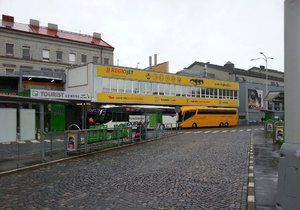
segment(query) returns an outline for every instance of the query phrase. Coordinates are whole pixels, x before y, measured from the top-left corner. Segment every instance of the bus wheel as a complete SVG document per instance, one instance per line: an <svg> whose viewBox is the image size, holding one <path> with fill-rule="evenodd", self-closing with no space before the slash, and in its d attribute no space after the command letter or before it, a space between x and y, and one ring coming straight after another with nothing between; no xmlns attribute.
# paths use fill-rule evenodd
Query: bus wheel
<svg viewBox="0 0 300 210"><path fill-rule="evenodd" d="M197 128L197 124L195 123L193 123L192 126L192 128Z"/></svg>
<svg viewBox="0 0 300 210"><path fill-rule="evenodd" d="M223 127L224 126L223 122L220 122L219 127Z"/></svg>
<svg viewBox="0 0 300 210"><path fill-rule="evenodd" d="M227 122L225 122L225 127L229 127L229 123Z"/></svg>

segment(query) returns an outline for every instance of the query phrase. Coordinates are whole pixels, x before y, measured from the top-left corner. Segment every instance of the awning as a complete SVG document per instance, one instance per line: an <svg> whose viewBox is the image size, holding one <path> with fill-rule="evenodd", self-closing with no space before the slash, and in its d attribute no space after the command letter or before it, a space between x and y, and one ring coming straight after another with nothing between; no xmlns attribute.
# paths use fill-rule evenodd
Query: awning
<svg viewBox="0 0 300 210"><path fill-rule="evenodd" d="M284 101L284 92L282 91L270 91L264 99L266 101Z"/></svg>

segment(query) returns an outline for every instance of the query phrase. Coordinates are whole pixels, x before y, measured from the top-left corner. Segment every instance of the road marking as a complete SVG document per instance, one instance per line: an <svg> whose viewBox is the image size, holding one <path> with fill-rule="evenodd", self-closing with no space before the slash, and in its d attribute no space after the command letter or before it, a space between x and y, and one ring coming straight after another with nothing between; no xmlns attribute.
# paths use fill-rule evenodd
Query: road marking
<svg viewBox="0 0 300 210"><path fill-rule="evenodd" d="M185 133L181 131L180 130L179 134Z"/></svg>
<svg viewBox="0 0 300 210"><path fill-rule="evenodd" d="M9 145L7 144L11 144L11 142L2 142L2 144Z"/></svg>
<svg viewBox="0 0 300 210"><path fill-rule="evenodd" d="M201 133L203 131L195 131L197 132L193 132L196 133Z"/></svg>
<svg viewBox="0 0 300 210"><path fill-rule="evenodd" d="M228 132L228 130L224 130L220 133L224 133Z"/></svg>
<svg viewBox="0 0 300 210"><path fill-rule="evenodd" d="M249 169L252 170L253 170L253 166L249 166Z"/></svg>
<svg viewBox="0 0 300 210"><path fill-rule="evenodd" d="M55 139L55 141L59 142L63 142L65 140L59 139Z"/></svg>
<svg viewBox="0 0 300 210"><path fill-rule="evenodd" d="M221 132L219 131L215 131L211 133L213 133L213 134Z"/></svg>
<svg viewBox="0 0 300 210"><path fill-rule="evenodd" d="M257 128L255 129L254 130L258 131L256 130L260 130Z"/></svg>
<svg viewBox="0 0 300 210"><path fill-rule="evenodd" d="M248 177L249 176L250 177L254 177L254 174L253 173L249 173Z"/></svg>
<svg viewBox="0 0 300 210"><path fill-rule="evenodd" d="M264 128L261 128L261 130L264 130Z"/></svg>
<svg viewBox="0 0 300 210"><path fill-rule="evenodd" d="M204 133L206 134L212 132L210 131L205 131Z"/></svg>
<svg viewBox="0 0 300 210"><path fill-rule="evenodd" d="M37 140L33 140L30 142L35 143L41 143Z"/></svg>
<svg viewBox="0 0 300 210"><path fill-rule="evenodd" d="M254 187L254 182L249 182L248 187Z"/></svg>
<svg viewBox="0 0 300 210"><path fill-rule="evenodd" d="M247 129L246 131L248 132L252 130L253 129Z"/></svg>
<svg viewBox="0 0 300 210"><path fill-rule="evenodd" d="M250 202L254 203L255 201L254 196L253 195L249 195L248 198L248 202Z"/></svg>
<svg viewBox="0 0 300 210"><path fill-rule="evenodd" d="M24 141L18 141L19 144L23 144L27 142Z"/></svg>
<svg viewBox="0 0 300 210"><path fill-rule="evenodd" d="M239 130L241 132L245 130Z"/></svg>
<svg viewBox="0 0 300 210"><path fill-rule="evenodd" d="M50 143L50 140L47 139L43 141L46 141L44 142Z"/></svg>
<svg viewBox="0 0 300 210"><path fill-rule="evenodd" d="M229 132L236 132L236 130L232 130Z"/></svg>

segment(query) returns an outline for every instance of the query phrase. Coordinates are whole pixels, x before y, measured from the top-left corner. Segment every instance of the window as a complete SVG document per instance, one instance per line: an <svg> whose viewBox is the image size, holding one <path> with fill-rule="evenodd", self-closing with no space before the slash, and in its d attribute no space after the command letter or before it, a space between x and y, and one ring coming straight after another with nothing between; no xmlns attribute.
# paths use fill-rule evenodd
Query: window
<svg viewBox="0 0 300 210"><path fill-rule="evenodd" d="M206 88L201 88L201 96L202 98L206 98Z"/></svg>
<svg viewBox="0 0 300 210"><path fill-rule="evenodd" d="M124 93L125 87L125 81L123 80L118 80L118 92L120 93Z"/></svg>
<svg viewBox="0 0 300 210"><path fill-rule="evenodd" d="M219 94L218 92L219 98L220 99L224 98L223 97L223 93L222 89L218 89Z"/></svg>
<svg viewBox="0 0 300 210"><path fill-rule="evenodd" d="M98 62L99 57L95 56L93 56L93 63L95 64L99 63Z"/></svg>
<svg viewBox="0 0 300 210"><path fill-rule="evenodd" d="M195 115L196 111L197 110L189 110L191 111L186 111L184 114L184 120L186 120L190 118Z"/></svg>
<svg viewBox="0 0 300 210"><path fill-rule="evenodd" d="M213 96L214 98L218 98L218 89L213 89Z"/></svg>
<svg viewBox="0 0 300 210"><path fill-rule="evenodd" d="M144 82L140 82L140 94L145 94L145 87L146 83Z"/></svg>
<svg viewBox="0 0 300 210"><path fill-rule="evenodd" d="M191 87L191 95L192 97L196 97L196 87Z"/></svg>
<svg viewBox="0 0 300 210"><path fill-rule="evenodd" d="M181 96L181 86L177 85L175 85L175 92L176 96Z"/></svg>
<svg viewBox="0 0 300 210"><path fill-rule="evenodd" d="M207 89L206 87L205 94L205 98L209 98L209 92L210 92L208 87Z"/></svg>
<svg viewBox="0 0 300 210"><path fill-rule="evenodd" d="M174 96L175 94L175 85L169 85L170 89L170 94L168 95Z"/></svg>
<svg viewBox="0 0 300 210"><path fill-rule="evenodd" d="M214 92L212 88L209 88L209 98L213 98L214 96Z"/></svg>
<svg viewBox="0 0 300 210"><path fill-rule="evenodd" d="M158 87L159 95L164 95L164 84L158 84Z"/></svg>
<svg viewBox="0 0 300 210"><path fill-rule="evenodd" d="M109 65L109 58L104 58L104 65Z"/></svg>
<svg viewBox="0 0 300 210"><path fill-rule="evenodd" d="M196 97L200 98L201 96L201 88L196 88Z"/></svg>
<svg viewBox="0 0 300 210"><path fill-rule="evenodd" d="M217 109L213 110L214 109L210 110L203 110L205 109L201 110L202 109L198 110L197 114L211 114L226 115L234 115L236 114L236 110L221 110Z"/></svg>
<svg viewBox="0 0 300 210"><path fill-rule="evenodd" d="M154 95L158 95L158 84L156 83L152 83L152 94Z"/></svg>
<svg viewBox="0 0 300 210"><path fill-rule="evenodd" d="M62 51L57 51L56 54L56 58L57 62L62 62Z"/></svg>
<svg viewBox="0 0 300 210"><path fill-rule="evenodd" d="M14 46L13 44L6 43L6 55L9 56L13 56L14 52L14 48L13 50Z"/></svg>
<svg viewBox="0 0 300 210"><path fill-rule="evenodd" d="M132 85L133 83L133 93L138 94L139 94L139 82L137 81L133 81Z"/></svg>
<svg viewBox="0 0 300 210"><path fill-rule="evenodd" d="M146 82L145 85L145 93L149 95L152 95L152 83Z"/></svg>
<svg viewBox="0 0 300 210"><path fill-rule="evenodd" d="M43 61L49 61L50 59L50 51L45 49L43 50L42 51L42 57Z"/></svg>
<svg viewBox="0 0 300 210"><path fill-rule="evenodd" d="M118 80L116 79L110 79L110 92L117 92L117 90Z"/></svg>
<svg viewBox="0 0 300 210"><path fill-rule="evenodd" d="M234 99L238 99L238 91L236 90L234 90Z"/></svg>
<svg viewBox="0 0 300 210"><path fill-rule="evenodd" d="M103 78L102 81L102 91L105 92L110 92L110 79L108 78Z"/></svg>
<svg viewBox="0 0 300 210"><path fill-rule="evenodd" d="M70 53L69 56L69 63L71 64L75 64L76 59L76 55L74 53Z"/></svg>
<svg viewBox="0 0 300 210"><path fill-rule="evenodd" d="M181 86L182 93L182 97L183 95L185 98L187 90L185 86Z"/></svg>
<svg viewBox="0 0 300 210"><path fill-rule="evenodd" d="M87 55L83 54L81 56L81 61L82 63L86 63L87 61Z"/></svg>
<svg viewBox="0 0 300 210"><path fill-rule="evenodd" d="M169 84L165 84L165 95L170 95L170 85Z"/></svg>
<svg viewBox="0 0 300 210"><path fill-rule="evenodd" d="M128 93L132 93L132 81L128 80L125 80L125 92Z"/></svg>
<svg viewBox="0 0 300 210"><path fill-rule="evenodd" d="M23 46L22 50L23 58L24 59L28 59L29 61L30 57L30 47L26 46Z"/></svg>
<svg viewBox="0 0 300 210"><path fill-rule="evenodd" d="M279 111L280 111L280 103L278 102L274 102L274 110Z"/></svg>
<svg viewBox="0 0 300 210"><path fill-rule="evenodd" d="M192 94L191 88L192 87L188 86L186 88L186 95L187 97L191 97L191 92Z"/></svg>

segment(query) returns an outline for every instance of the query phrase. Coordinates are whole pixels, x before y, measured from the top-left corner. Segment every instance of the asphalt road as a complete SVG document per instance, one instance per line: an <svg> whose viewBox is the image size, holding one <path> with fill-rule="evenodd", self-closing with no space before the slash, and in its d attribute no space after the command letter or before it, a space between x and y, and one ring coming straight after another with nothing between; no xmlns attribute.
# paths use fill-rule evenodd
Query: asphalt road
<svg viewBox="0 0 300 210"><path fill-rule="evenodd" d="M247 177L247 154L250 141L250 129L230 128L231 129L188 130L177 136L152 142L92 156L59 163L41 168L0 177L0 208L7 209L127 209L246 209Z"/></svg>

